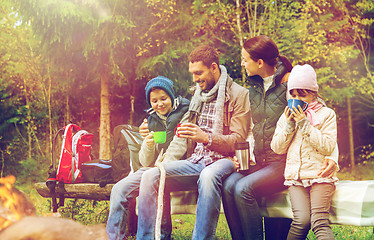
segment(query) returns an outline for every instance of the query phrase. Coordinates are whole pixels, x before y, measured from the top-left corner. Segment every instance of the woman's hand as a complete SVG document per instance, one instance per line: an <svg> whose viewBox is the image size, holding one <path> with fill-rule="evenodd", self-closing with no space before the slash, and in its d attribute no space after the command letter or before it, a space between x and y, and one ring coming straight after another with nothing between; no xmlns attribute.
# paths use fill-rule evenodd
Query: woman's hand
<svg viewBox="0 0 374 240"><path fill-rule="evenodd" d="M337 164L334 160L326 158L325 159L323 163L323 167L319 173L318 176L322 178L326 178L324 177L330 178L334 176L334 174L337 170Z"/></svg>
<svg viewBox="0 0 374 240"><path fill-rule="evenodd" d="M148 124L147 119L144 119L142 123L139 127L139 132L142 138L145 139L149 134Z"/></svg>

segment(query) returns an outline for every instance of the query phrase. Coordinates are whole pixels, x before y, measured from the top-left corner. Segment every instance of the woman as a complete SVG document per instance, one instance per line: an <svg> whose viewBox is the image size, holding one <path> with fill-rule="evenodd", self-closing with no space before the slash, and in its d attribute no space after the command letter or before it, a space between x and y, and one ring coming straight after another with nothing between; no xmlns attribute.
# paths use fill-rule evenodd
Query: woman
<svg viewBox="0 0 374 240"><path fill-rule="evenodd" d="M257 36L246 41L242 50L242 65L246 70L249 77L249 94L251 109L251 113L253 124L253 134L255 141L254 152L256 165L247 172L238 172L234 173L225 181L224 185L223 202L224 210L233 239L263 239L262 217L257 202L261 197L286 189L283 184L284 180L283 175L285 164L285 155L279 155L274 153L270 147L270 143L278 120L287 104L287 87L286 83L288 75L292 68L290 61L285 56L280 56L276 45L268 36Z"/></svg>
<svg viewBox="0 0 374 240"><path fill-rule="evenodd" d="M276 126L278 120L284 111L287 104L287 80L292 67L291 63L285 56L281 56L275 43L268 37L263 35L254 37L246 41L242 50L242 65L246 70L249 77L249 94L251 109L251 113L253 124L253 134L255 142L254 150L254 154L256 165L251 167L247 172L236 172L229 176L224 183L223 188L223 205L225 214L230 230L233 239L263 239L263 223L258 202L261 198L286 189L283 176L284 172L286 156L285 154L280 155L273 152L270 145ZM286 227L282 227L283 232L281 234L273 232L279 238L286 238L290 221L288 221ZM331 169L337 169L332 160L328 162L328 166L324 169L323 174L329 174ZM271 235L266 237L271 239Z"/></svg>

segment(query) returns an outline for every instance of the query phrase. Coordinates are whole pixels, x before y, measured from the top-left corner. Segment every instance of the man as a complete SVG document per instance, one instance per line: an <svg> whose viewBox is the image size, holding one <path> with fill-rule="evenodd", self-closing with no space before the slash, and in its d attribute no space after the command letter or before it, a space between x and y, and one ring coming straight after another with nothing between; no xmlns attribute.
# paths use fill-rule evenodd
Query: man
<svg viewBox="0 0 374 240"><path fill-rule="evenodd" d="M188 152L194 151L188 159L164 163L166 174L166 190L176 189L181 190L188 190L197 186L199 194L198 198L195 224L192 239L214 239L221 203L221 184L235 169L231 158L234 154L234 146L236 142L245 141L250 128L250 110L248 90L235 83L229 76L225 67L219 65L219 56L215 49L209 46L200 46L191 52L189 59L189 69L197 88L191 101L188 113L188 123L183 123L177 130L178 137L174 137L170 146L184 139L188 139ZM138 214L138 226L137 239L153 239L155 235L155 226L157 206L157 195L159 175L159 170L155 168L144 172L139 189ZM168 161L167 155L164 161Z"/></svg>

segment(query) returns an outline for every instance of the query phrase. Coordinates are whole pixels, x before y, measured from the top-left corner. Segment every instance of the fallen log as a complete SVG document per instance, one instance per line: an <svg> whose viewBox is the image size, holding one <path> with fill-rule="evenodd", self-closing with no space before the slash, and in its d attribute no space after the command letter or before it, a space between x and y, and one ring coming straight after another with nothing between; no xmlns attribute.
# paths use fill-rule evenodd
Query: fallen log
<svg viewBox="0 0 374 240"><path fill-rule="evenodd" d="M108 184L104 187L100 187L99 184L91 183L80 183L76 184L64 184L64 189L60 189L64 192L64 197L67 198L83 199L92 200L109 200L110 196L111 190L114 184ZM45 198L50 198L51 196L50 192L48 188L44 182L34 183L35 188L40 195ZM60 190L56 187L56 193Z"/></svg>

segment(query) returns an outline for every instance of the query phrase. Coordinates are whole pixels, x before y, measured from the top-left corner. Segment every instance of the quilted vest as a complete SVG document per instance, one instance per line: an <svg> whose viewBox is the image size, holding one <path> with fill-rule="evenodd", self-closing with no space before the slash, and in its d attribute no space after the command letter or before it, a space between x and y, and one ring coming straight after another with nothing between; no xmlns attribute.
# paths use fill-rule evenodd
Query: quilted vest
<svg viewBox="0 0 374 240"><path fill-rule="evenodd" d="M287 82L281 83L282 78L287 72L282 71L275 73L273 82L266 93L264 92L263 79L258 75L250 77L248 84L250 85L249 92L249 96L251 107L251 113L253 124L253 134L255 141L254 151L256 162L260 164L264 164L272 162L286 161L286 155L279 155L273 152L270 145L276 126L278 120L283 113L287 103Z"/></svg>

